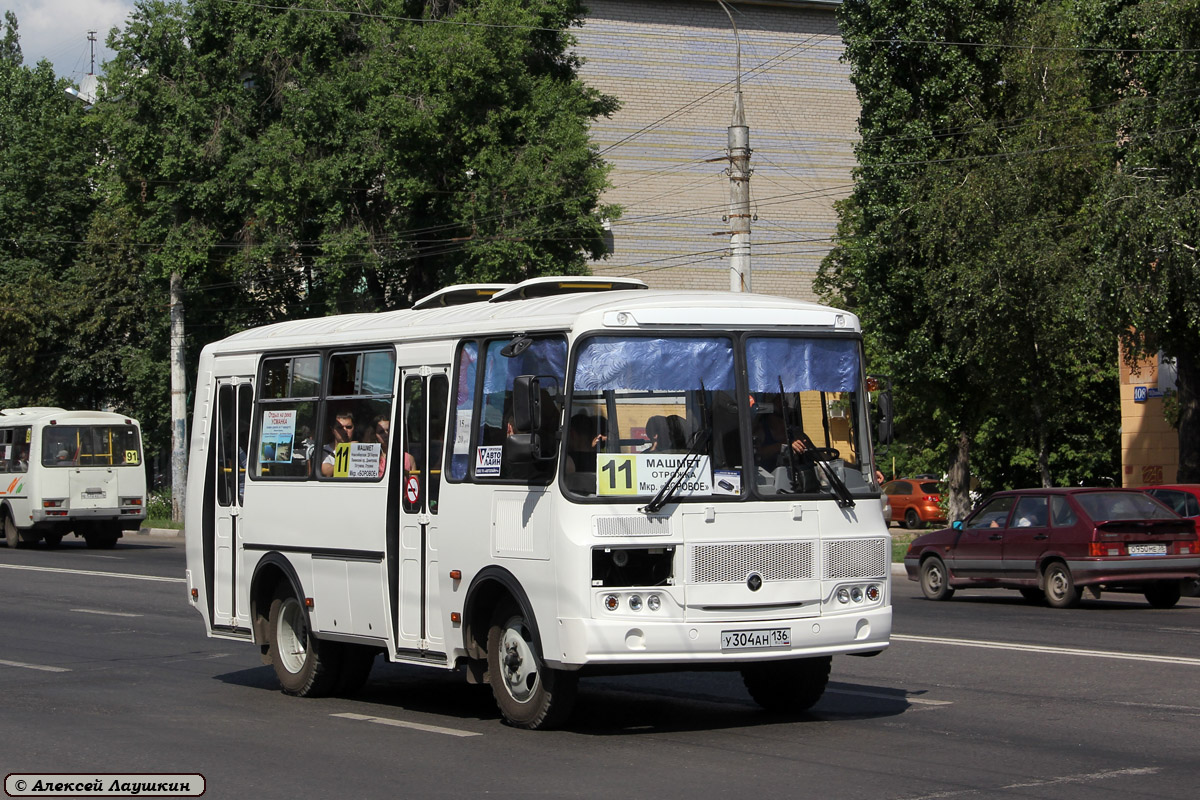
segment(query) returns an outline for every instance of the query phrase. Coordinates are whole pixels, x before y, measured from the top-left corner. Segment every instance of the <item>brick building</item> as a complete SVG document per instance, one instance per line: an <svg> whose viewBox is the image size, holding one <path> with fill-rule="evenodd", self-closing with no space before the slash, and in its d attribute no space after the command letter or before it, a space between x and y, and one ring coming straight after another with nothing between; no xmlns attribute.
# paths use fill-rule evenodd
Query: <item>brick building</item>
<svg viewBox="0 0 1200 800"><path fill-rule="evenodd" d="M588 0L589 16L576 32L584 82L622 101L620 111L593 124L592 137L613 168L604 202L622 205L624 214L611 222L610 257L592 265L597 273L641 278L655 288L729 289L728 222L724 222L730 195L725 149L733 105L736 50L731 22L715 0ZM814 300L811 284L836 232L835 201L849 195L859 108L847 65L840 62L843 46L834 14L839 0L799 2L732 2L742 50L742 90L751 146L752 275L753 291Z"/></svg>

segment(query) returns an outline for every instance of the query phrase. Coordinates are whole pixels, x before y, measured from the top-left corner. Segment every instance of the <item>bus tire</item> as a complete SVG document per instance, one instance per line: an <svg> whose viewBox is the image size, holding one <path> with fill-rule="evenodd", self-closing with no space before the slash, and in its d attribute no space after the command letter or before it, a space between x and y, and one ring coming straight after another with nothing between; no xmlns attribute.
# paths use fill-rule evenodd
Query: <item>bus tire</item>
<svg viewBox="0 0 1200 800"><path fill-rule="evenodd" d="M338 696L349 696L358 692L368 679L379 650L366 645L344 644L342 648L342 661L335 691Z"/></svg>
<svg viewBox="0 0 1200 800"><path fill-rule="evenodd" d="M311 632L306 611L300 601L285 582L277 591L271 602L269 614L270 655L273 668L285 694L303 697L317 697L329 695L335 688L339 676L342 651L340 644L318 640Z"/></svg>
<svg viewBox="0 0 1200 800"><path fill-rule="evenodd" d="M577 677L576 673L548 668L540 657L532 628L519 608L512 601L501 605L494 616L488 635L488 673L494 698L505 721L512 726L532 730L544 730L560 726L569 716L577 691Z"/></svg>
<svg viewBox="0 0 1200 800"><path fill-rule="evenodd" d="M14 549L23 546L21 536L10 514L4 513L4 521L5 543L7 547Z"/></svg>
<svg viewBox="0 0 1200 800"><path fill-rule="evenodd" d="M821 699L827 684L832 660L830 656L755 663L743 667L741 672L745 686L756 703L769 712L784 714L797 714L807 711Z"/></svg>

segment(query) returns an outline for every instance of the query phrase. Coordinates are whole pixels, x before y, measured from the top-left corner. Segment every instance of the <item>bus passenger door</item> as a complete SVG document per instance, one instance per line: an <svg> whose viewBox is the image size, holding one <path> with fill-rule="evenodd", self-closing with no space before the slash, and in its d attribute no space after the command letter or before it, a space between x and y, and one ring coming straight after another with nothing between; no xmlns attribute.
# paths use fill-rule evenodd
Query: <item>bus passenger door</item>
<svg viewBox="0 0 1200 800"><path fill-rule="evenodd" d="M439 596L438 505L444 453L448 397L448 366L401 368L401 405L397 420L401 428L400 451L393 454L394 464L403 470L401 480L399 615L398 646L400 650L417 651L424 657L444 656L444 623Z"/></svg>
<svg viewBox="0 0 1200 800"><path fill-rule="evenodd" d="M215 462L211 467L215 472L213 563L213 626L224 628L249 628L249 608L239 608L237 603L238 555L241 536L240 521L245 484L253 395L252 379L248 377L218 379L216 411L213 423L216 442Z"/></svg>

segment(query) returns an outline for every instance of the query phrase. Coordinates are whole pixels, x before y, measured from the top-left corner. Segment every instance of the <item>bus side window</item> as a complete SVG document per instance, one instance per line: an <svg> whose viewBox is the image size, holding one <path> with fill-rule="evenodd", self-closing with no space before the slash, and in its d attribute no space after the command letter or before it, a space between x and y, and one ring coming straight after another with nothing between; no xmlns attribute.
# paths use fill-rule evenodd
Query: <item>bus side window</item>
<svg viewBox="0 0 1200 800"><path fill-rule="evenodd" d="M321 372L321 358L315 354L264 359L259 380L257 415L247 472L255 479L293 479L311 477L316 450L317 406L319 401Z"/></svg>
<svg viewBox="0 0 1200 800"><path fill-rule="evenodd" d="M330 384L325 406L325 417L320 429L321 445L317 466L320 478L381 480L386 470L387 451L393 402L392 394L396 371L394 351L358 351L332 354L329 359Z"/></svg>

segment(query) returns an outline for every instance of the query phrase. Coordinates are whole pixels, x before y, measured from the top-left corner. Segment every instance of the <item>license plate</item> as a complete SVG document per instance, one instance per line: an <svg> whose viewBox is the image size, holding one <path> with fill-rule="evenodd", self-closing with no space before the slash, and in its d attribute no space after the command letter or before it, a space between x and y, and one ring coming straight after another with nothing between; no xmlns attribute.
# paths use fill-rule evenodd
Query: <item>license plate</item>
<svg viewBox="0 0 1200 800"><path fill-rule="evenodd" d="M1166 555L1168 547L1164 544L1129 544L1126 549L1130 555L1144 556L1149 555Z"/></svg>
<svg viewBox="0 0 1200 800"><path fill-rule="evenodd" d="M89 490L82 492L82 497L88 499L104 499L106 496L106 492L102 490Z"/></svg>
<svg viewBox="0 0 1200 800"><path fill-rule="evenodd" d="M785 648L791 645L789 628L730 631L721 631L721 644L722 650L738 650L772 648Z"/></svg>

